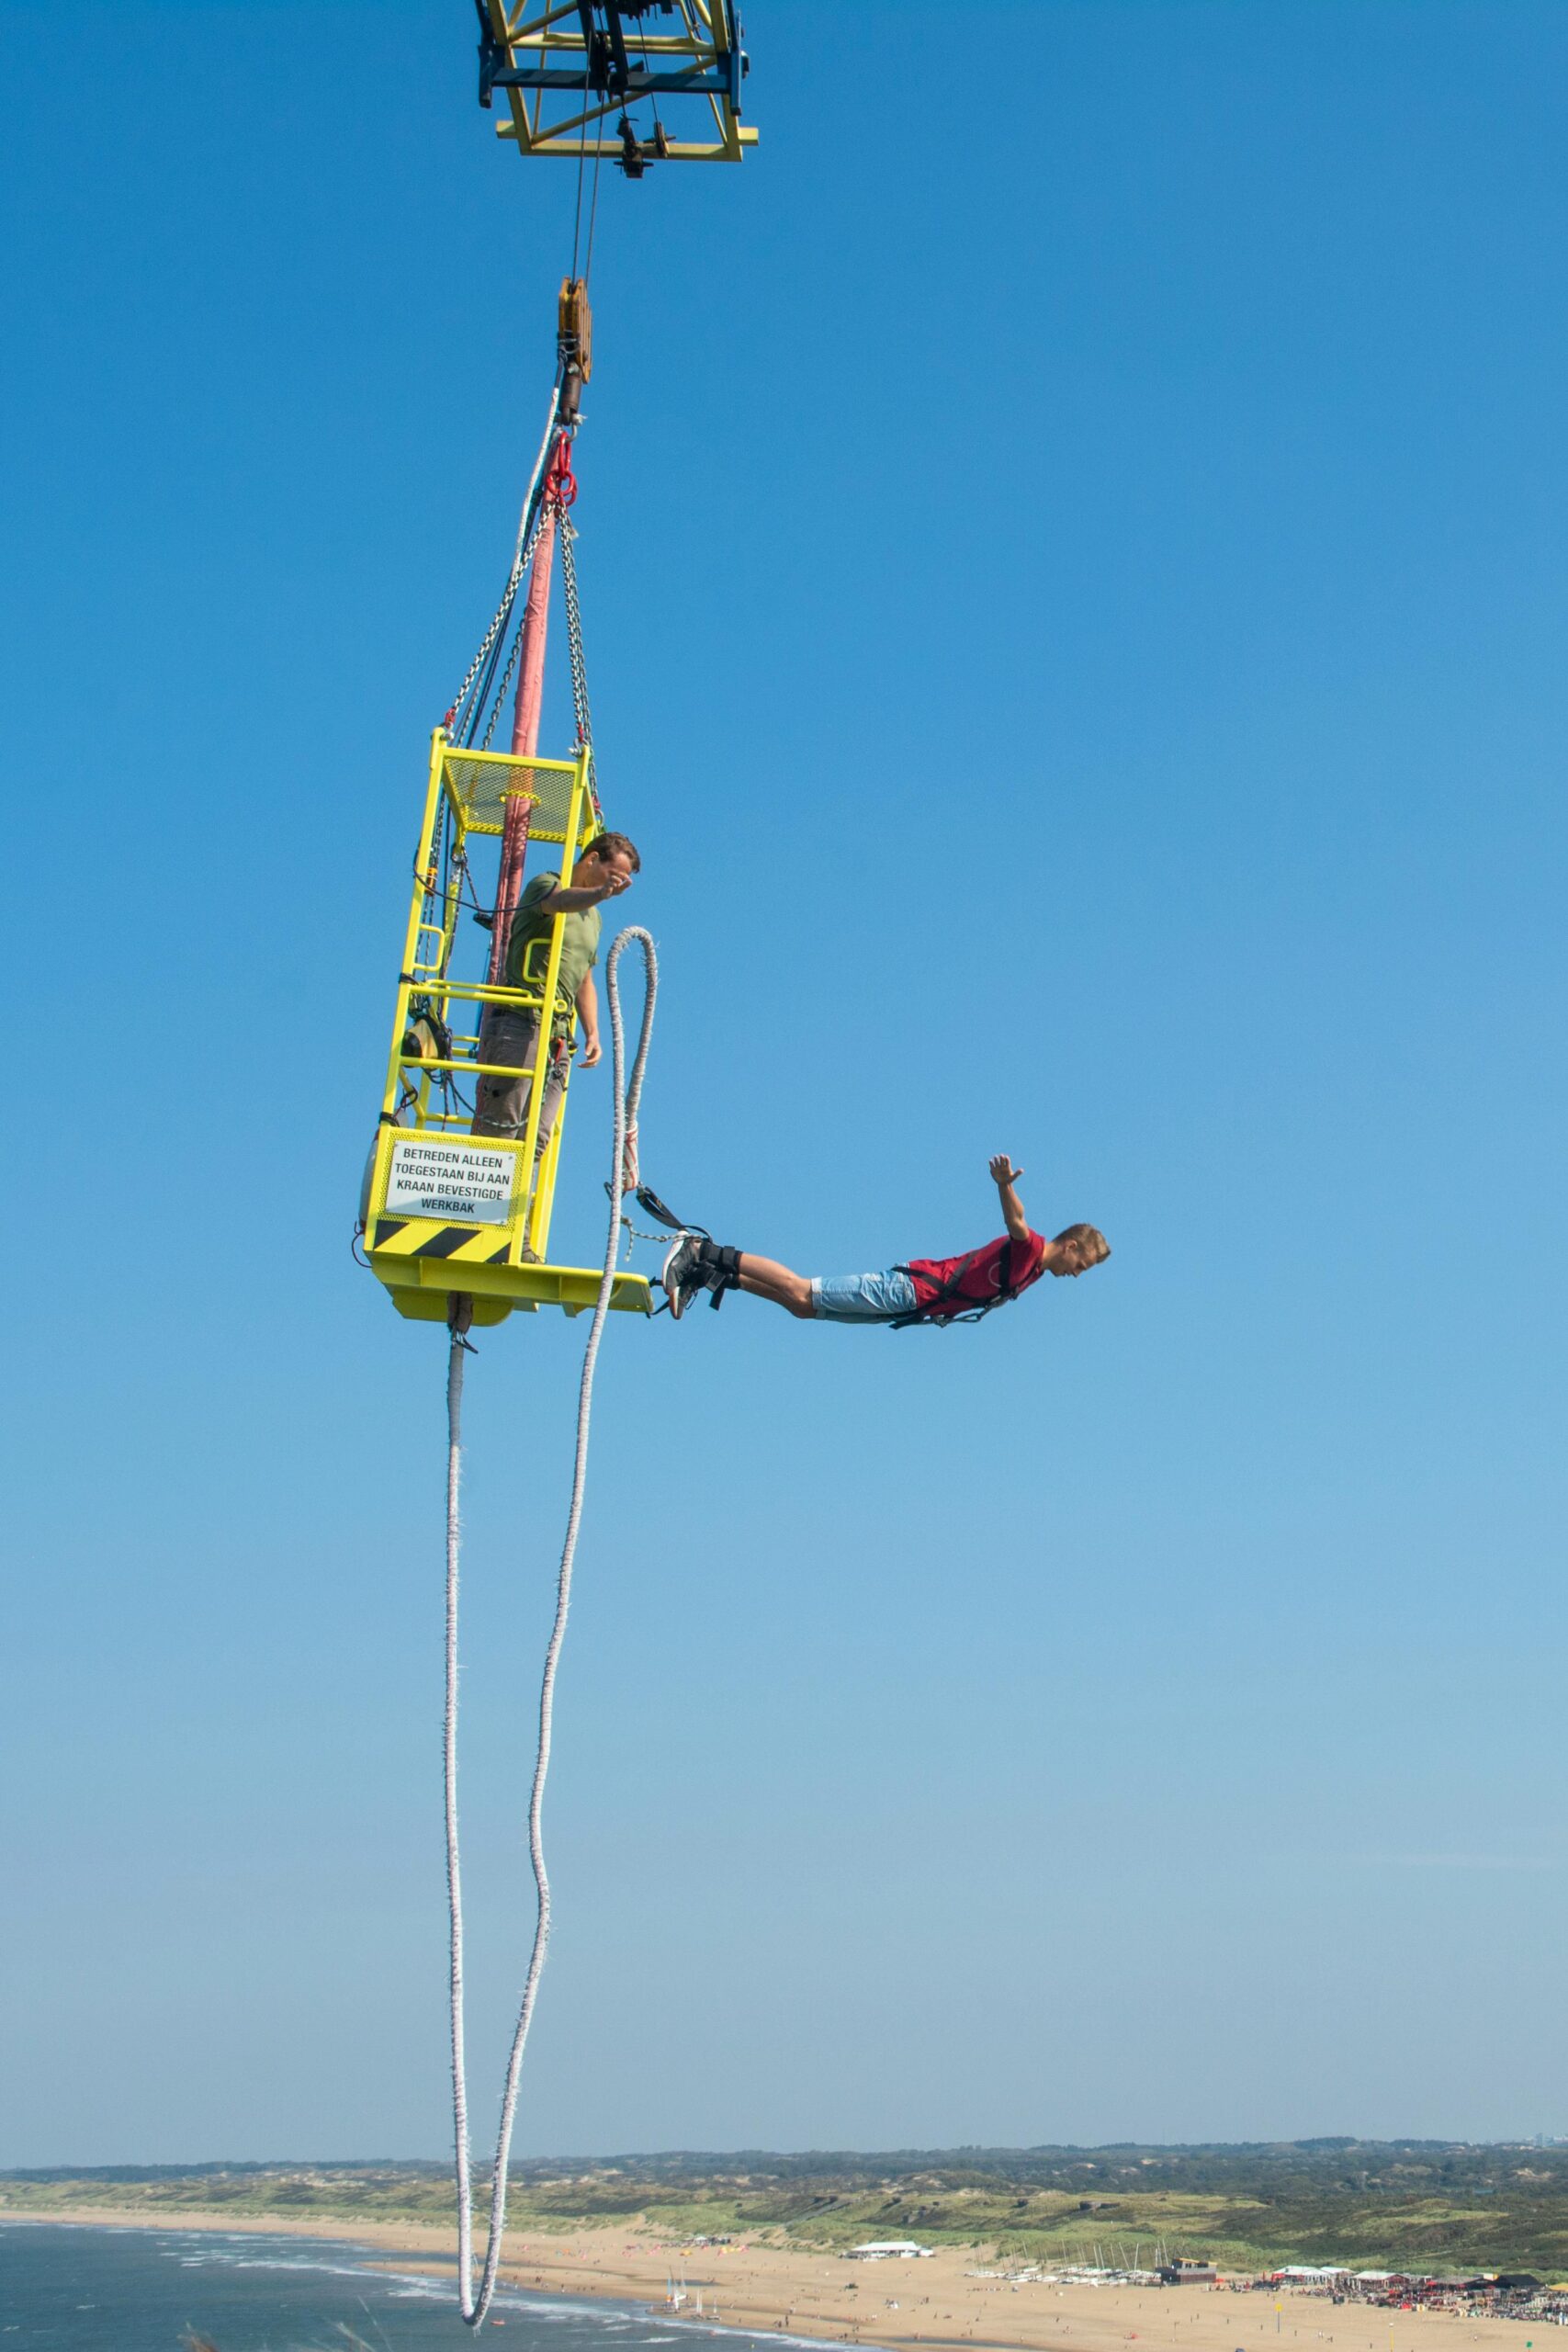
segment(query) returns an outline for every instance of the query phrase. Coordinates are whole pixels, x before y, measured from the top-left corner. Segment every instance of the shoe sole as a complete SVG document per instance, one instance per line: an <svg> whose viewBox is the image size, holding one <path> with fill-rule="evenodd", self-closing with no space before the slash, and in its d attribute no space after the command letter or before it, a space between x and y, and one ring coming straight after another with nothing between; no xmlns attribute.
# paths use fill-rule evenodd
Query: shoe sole
<svg viewBox="0 0 1568 2352"><path fill-rule="evenodd" d="M660 1275L660 1281L672 1319L681 1320L687 1301L681 1278L671 1281L671 1271L676 1261L689 1247L692 1237L683 1230L677 1238L667 1255Z"/></svg>

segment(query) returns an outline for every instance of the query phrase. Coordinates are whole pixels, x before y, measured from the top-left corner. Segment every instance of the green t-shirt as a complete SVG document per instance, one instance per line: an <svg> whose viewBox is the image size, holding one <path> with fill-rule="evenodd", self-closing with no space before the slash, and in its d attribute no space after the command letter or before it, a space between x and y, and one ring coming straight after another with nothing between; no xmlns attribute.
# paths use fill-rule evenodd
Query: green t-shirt
<svg viewBox="0 0 1568 2352"><path fill-rule="evenodd" d="M560 873L546 871L535 875L525 886L510 929L504 969L506 986L542 989L547 971L553 915L540 910L540 901L562 884ZM601 916L598 906L563 917L563 935L552 1035L570 1035L579 989L596 961L601 932Z"/></svg>

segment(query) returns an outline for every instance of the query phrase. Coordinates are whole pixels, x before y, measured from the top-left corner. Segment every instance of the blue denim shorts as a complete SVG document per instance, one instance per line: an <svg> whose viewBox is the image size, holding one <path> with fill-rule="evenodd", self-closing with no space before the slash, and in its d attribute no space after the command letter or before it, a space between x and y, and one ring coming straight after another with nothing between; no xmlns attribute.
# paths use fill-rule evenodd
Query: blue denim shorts
<svg viewBox="0 0 1568 2352"><path fill-rule="evenodd" d="M895 1268L876 1272L812 1279L811 1289L812 1312L818 1318L845 1322L884 1321L912 1311L918 1303L915 1286L910 1275Z"/></svg>

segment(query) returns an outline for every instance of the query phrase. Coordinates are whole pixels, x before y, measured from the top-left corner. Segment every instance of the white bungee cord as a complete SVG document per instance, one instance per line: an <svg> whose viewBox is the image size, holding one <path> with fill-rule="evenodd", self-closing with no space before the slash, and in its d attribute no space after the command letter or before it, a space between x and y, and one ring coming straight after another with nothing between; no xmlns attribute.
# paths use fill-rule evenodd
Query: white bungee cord
<svg viewBox="0 0 1568 2352"><path fill-rule="evenodd" d="M457 1787L461 1420L466 1341L453 1324L446 1382L447 1433L444 1775L450 1950L451 2059L458 2224L458 2301L461 2317L471 2329L482 2325L493 2296L504 2233L508 2162L525 2052L550 1935L551 1900L542 1839L542 1807L550 1756L555 1679L569 1612L573 1564L583 1503L596 1359L615 1277L629 1138L634 1140L658 989L658 961L653 941L648 931L633 925L617 934L606 957L605 977L613 1048L614 1114L609 1224L603 1271L580 1379L572 1493L558 1575L556 1609L541 1679L537 1745L528 1814L528 1844L537 1898L537 1914L529 1963L507 2064L491 2179L487 2242L477 2295L473 2290L472 2202L465 2052L464 1938ZM628 1082L625 1080L625 1049L617 972L620 955L633 942L642 949L647 981L642 1023Z"/></svg>

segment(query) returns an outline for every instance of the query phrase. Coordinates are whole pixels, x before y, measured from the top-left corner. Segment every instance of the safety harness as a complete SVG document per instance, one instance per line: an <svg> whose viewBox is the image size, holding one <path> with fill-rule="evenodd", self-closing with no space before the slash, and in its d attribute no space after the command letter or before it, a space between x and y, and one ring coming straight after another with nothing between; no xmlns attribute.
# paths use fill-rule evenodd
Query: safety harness
<svg viewBox="0 0 1568 2352"><path fill-rule="evenodd" d="M898 1330L924 1324L950 1325L976 1323L997 1308L1016 1299L1029 1283L1014 1280L1015 1243L1010 1234L1006 1239L998 1267L998 1288L995 1297L972 1304L964 1313L942 1314L942 1306L953 1297L968 1298L962 1286L970 1270L984 1255L983 1250L967 1254L942 1282L932 1297L908 1313L890 1318L889 1329ZM907 1264L898 1264L893 1269L916 1279L916 1269ZM929 1280L929 1274L918 1278Z"/></svg>
<svg viewBox="0 0 1568 2352"><path fill-rule="evenodd" d="M1017 1246L1010 1235L1005 1240L998 1266L998 1287L995 1297L967 1304L965 1311L949 1314L941 1311L949 1299L968 1297L962 1287L968 1273L986 1253L982 1249L967 1254L942 1282L932 1297L908 1312L886 1318L888 1329L898 1330L926 1324L942 1326L977 1323L996 1308L1017 1299L1032 1278L1018 1279L1015 1272ZM634 1195L642 1209L671 1231L692 1235L708 1245L703 1255L705 1277L711 1293L710 1305L716 1311L727 1290L739 1287L739 1250L714 1242L707 1229L680 1219L649 1186L638 1183ZM900 1262L892 1269L916 1279L915 1268ZM635 1234L637 1230L623 1216L623 1223Z"/></svg>

